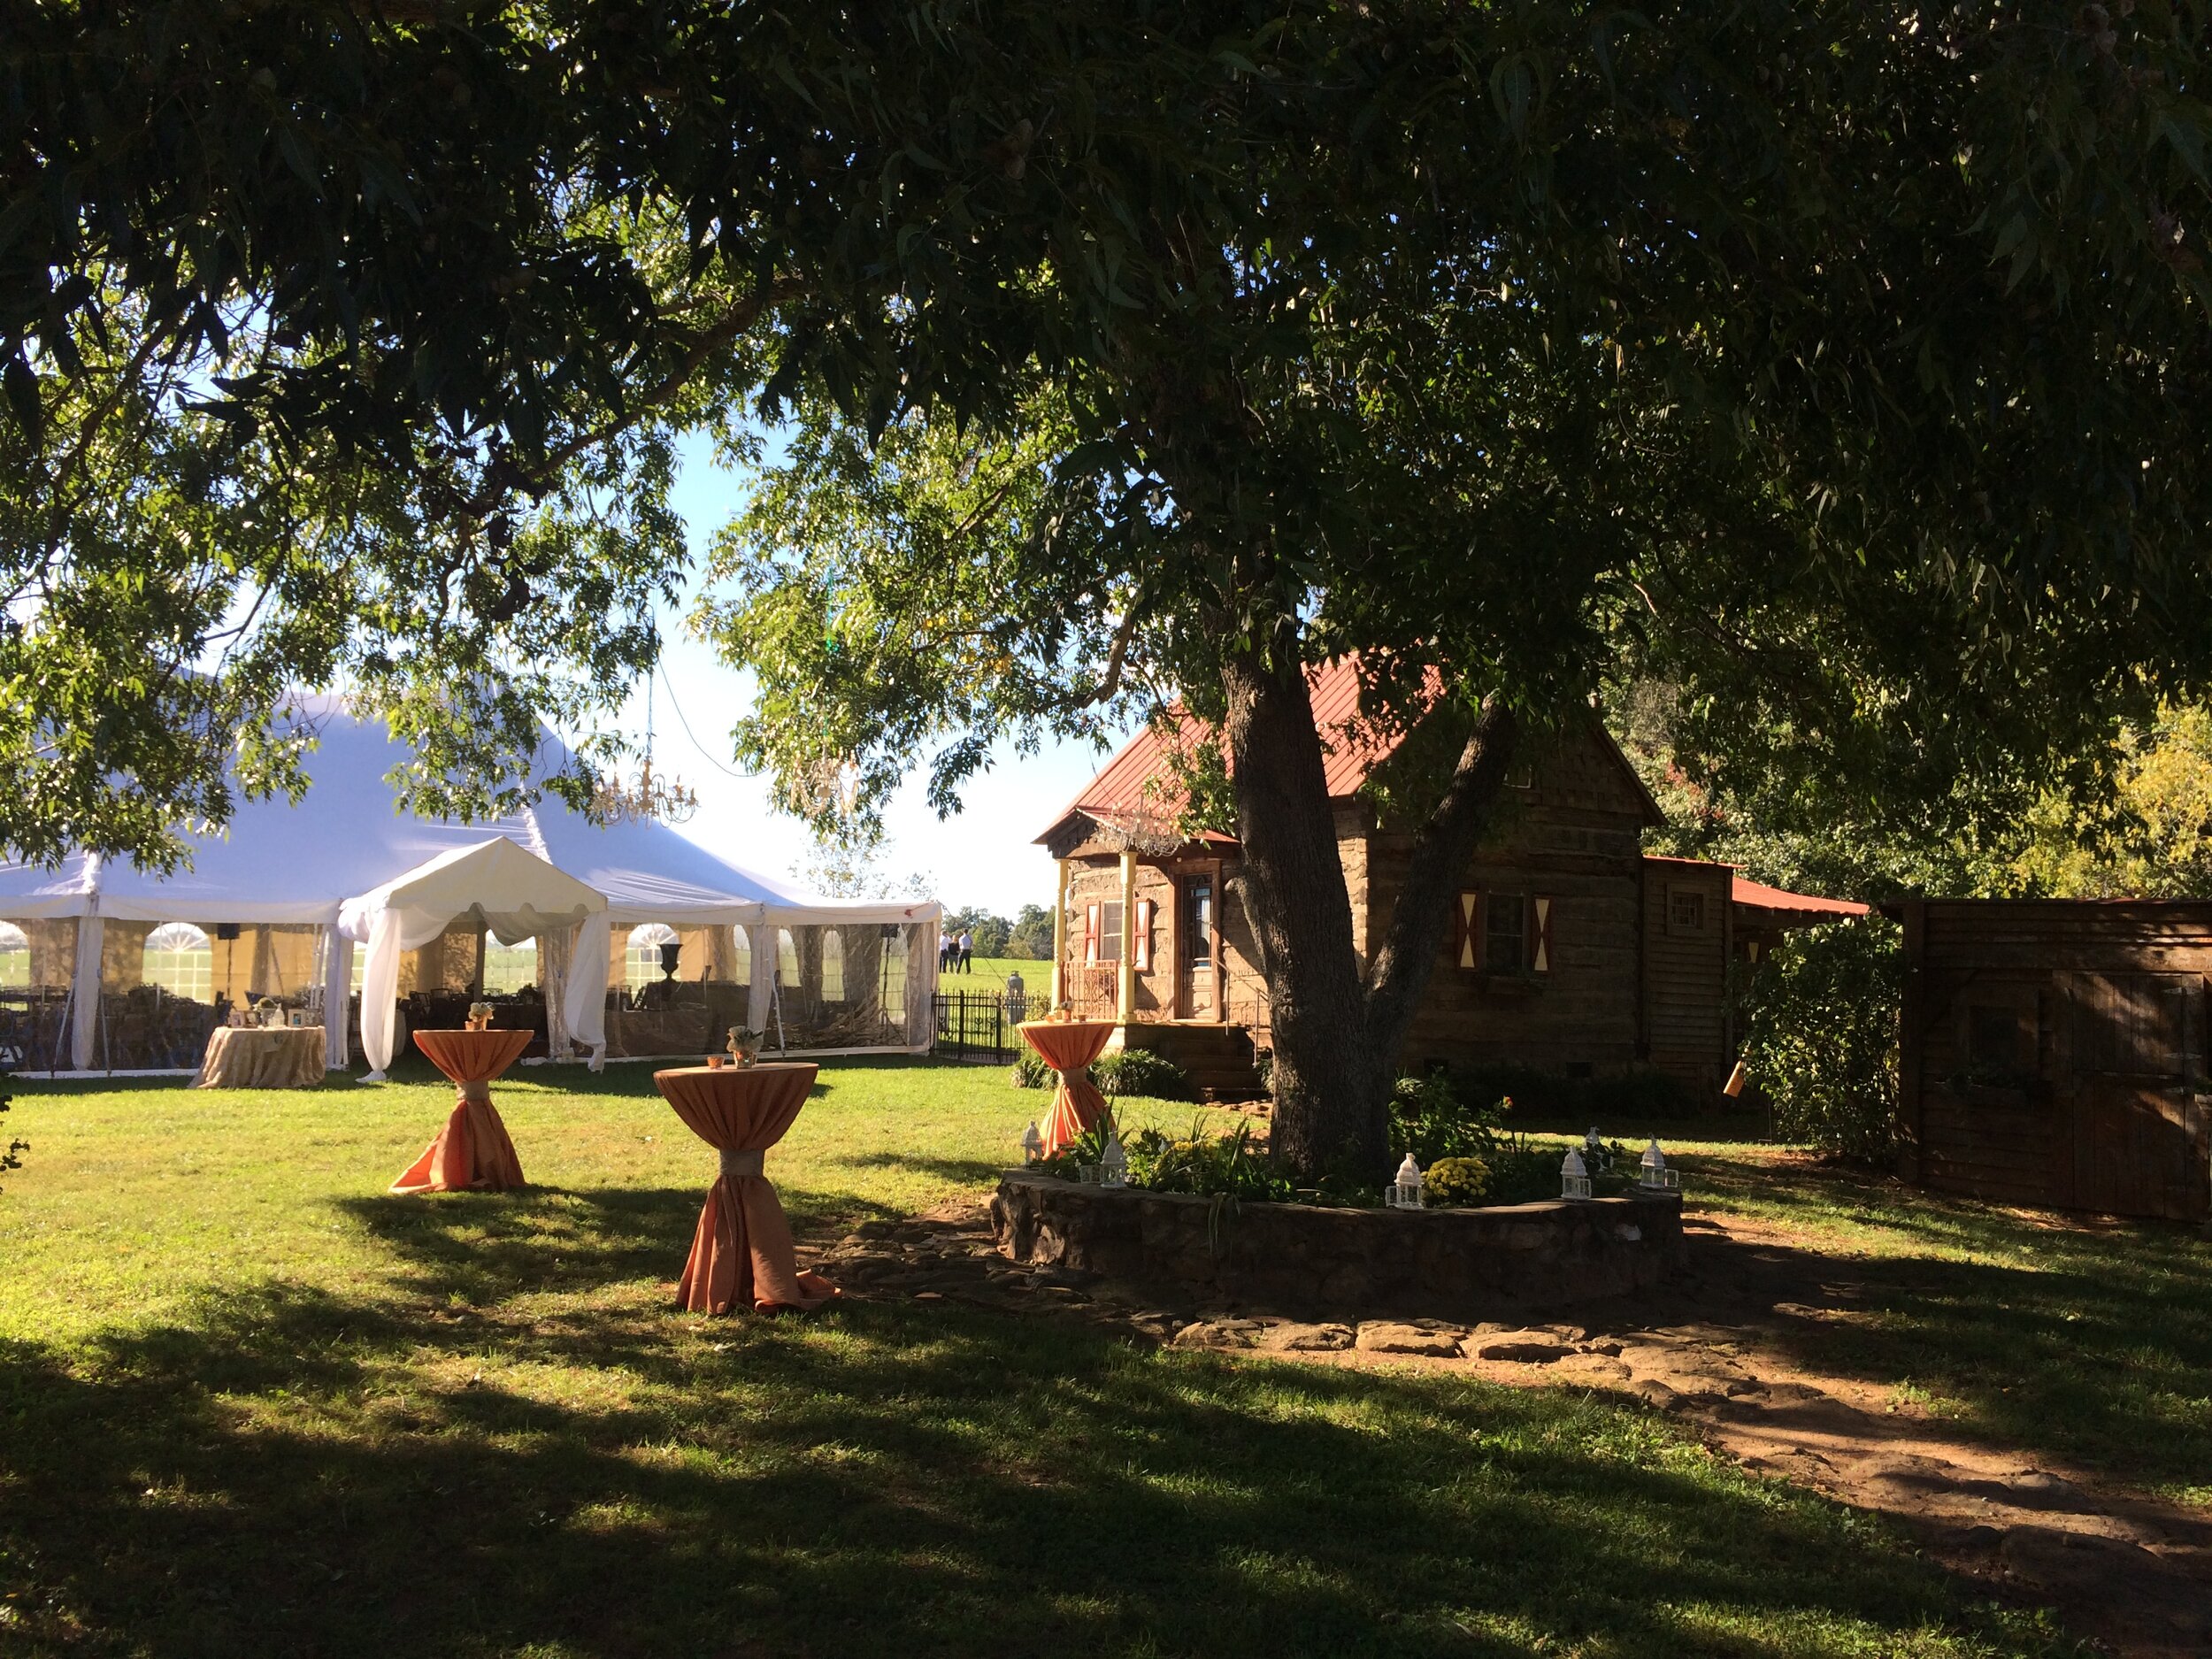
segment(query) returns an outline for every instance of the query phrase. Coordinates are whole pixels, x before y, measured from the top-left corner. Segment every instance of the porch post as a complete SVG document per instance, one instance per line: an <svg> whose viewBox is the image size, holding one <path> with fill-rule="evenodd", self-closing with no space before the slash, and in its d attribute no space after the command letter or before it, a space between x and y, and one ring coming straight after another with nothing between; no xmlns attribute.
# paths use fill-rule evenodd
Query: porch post
<svg viewBox="0 0 2212 1659"><path fill-rule="evenodd" d="M1068 860L1056 859L1056 902L1054 911L1054 955L1049 981L1051 1007L1056 1009L1068 1001L1065 981L1065 965L1067 955L1067 915L1070 877Z"/></svg>
<svg viewBox="0 0 2212 1659"><path fill-rule="evenodd" d="M1136 921L1134 903L1136 856L1133 850L1125 849L1120 853L1120 885L1122 925L1118 977L1117 1020L1125 1026L1133 1016L1135 987L1133 936Z"/></svg>

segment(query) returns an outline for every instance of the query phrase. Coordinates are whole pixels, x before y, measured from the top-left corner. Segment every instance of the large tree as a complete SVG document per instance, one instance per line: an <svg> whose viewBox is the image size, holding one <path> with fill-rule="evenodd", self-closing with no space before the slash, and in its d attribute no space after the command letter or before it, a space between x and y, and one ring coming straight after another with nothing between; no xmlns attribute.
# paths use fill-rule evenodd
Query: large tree
<svg viewBox="0 0 2212 1659"><path fill-rule="evenodd" d="M1187 202L1210 188L1202 156L1161 150L1198 131L1210 37L1155 27L1181 7L1054 4L759 7L665 0L534 0L489 5L4 0L0 12L0 850L50 860L73 846L169 861L183 831L222 824L234 794L297 786L300 729L283 715L292 688L342 684L388 715L426 756L411 791L420 806L474 812L527 792L536 712L588 725L652 658L651 601L673 581L682 547L665 503L674 435L776 403L798 374L876 419L918 396L961 408L1033 346L1021 280L1054 250L1089 298L1052 321L1122 303L1124 193L1170 179Z"/></svg>
<svg viewBox="0 0 2212 1659"><path fill-rule="evenodd" d="M1383 1168L1384 1102L1400 1037L1440 953L1448 889L1482 829L1510 761L1628 674L1668 676L1708 726L1814 788L1932 794L1971 767L2035 774L2110 733L2116 710L2203 680L2211 588L2198 549L2207 497L2186 457L2206 381L2198 12L2186 9L1774 6L1379 8L1297 13L1225 77L1210 119L1245 145L1235 213L1199 227L1165 211L1131 225L1132 255L1171 290L952 420L918 413L882 436L822 400L719 555L731 589L709 613L731 657L761 669L763 702L739 727L741 752L779 771L794 806L826 820L864 817L918 754L946 804L997 738L1100 730L1136 700L1172 697L1214 721L1273 1011L1279 1155L1301 1170ZM1306 681L1312 662L1352 652L1361 664L1368 724L1415 733L1378 803L1417 842L1408 884L1367 960L1356 955ZM1038 307L1059 304L1056 265L1037 274Z"/></svg>

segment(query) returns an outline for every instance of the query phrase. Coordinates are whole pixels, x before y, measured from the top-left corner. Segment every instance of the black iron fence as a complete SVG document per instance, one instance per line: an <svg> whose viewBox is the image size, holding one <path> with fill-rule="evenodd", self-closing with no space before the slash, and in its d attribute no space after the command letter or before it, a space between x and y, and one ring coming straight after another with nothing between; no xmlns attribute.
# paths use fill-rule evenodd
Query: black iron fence
<svg viewBox="0 0 2212 1659"><path fill-rule="evenodd" d="M1011 1061L1022 1044L1016 1026L1033 1011L1044 1012L1048 1002L1046 998L981 990L940 991L934 996L936 1052L952 1058Z"/></svg>

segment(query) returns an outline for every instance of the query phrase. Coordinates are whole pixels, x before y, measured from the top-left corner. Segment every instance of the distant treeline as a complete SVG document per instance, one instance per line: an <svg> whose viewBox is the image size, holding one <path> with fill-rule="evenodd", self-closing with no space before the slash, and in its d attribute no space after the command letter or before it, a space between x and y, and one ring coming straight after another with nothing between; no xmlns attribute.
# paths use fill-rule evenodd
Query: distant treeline
<svg viewBox="0 0 2212 1659"><path fill-rule="evenodd" d="M1048 960L1052 954L1054 931L1052 913L1047 907L1029 903L1011 921L979 907L947 910L944 926L955 936L965 930L973 935L973 955L982 957Z"/></svg>

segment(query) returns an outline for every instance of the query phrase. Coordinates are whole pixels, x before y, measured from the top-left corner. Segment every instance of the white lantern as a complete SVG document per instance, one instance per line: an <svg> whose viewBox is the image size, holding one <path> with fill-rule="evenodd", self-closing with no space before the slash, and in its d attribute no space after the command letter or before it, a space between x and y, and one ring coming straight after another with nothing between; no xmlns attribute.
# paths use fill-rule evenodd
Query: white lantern
<svg viewBox="0 0 2212 1659"><path fill-rule="evenodd" d="M1043 1153L1043 1141L1037 1124L1033 1119L1029 1125L1021 1141L1025 1164L1033 1164L1041 1160Z"/></svg>
<svg viewBox="0 0 2212 1659"><path fill-rule="evenodd" d="M1641 1189L1658 1191L1679 1188L1679 1172L1667 1165L1659 1143L1655 1137L1645 1151L1640 1164L1638 1184Z"/></svg>
<svg viewBox="0 0 2212 1659"><path fill-rule="evenodd" d="M1388 1207L1404 1209L1421 1209L1425 1207L1422 1171L1409 1152L1404 1158L1392 1182L1385 1189L1385 1201Z"/></svg>
<svg viewBox="0 0 2212 1659"><path fill-rule="evenodd" d="M1571 1148L1566 1154L1562 1165L1562 1199L1588 1199L1591 1195L1591 1185L1586 1166L1579 1150Z"/></svg>
<svg viewBox="0 0 2212 1659"><path fill-rule="evenodd" d="M1117 1132L1110 1129L1108 1138L1102 1155L1101 1184L1106 1187L1121 1187L1126 1185L1127 1160L1125 1149Z"/></svg>

